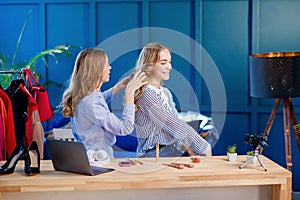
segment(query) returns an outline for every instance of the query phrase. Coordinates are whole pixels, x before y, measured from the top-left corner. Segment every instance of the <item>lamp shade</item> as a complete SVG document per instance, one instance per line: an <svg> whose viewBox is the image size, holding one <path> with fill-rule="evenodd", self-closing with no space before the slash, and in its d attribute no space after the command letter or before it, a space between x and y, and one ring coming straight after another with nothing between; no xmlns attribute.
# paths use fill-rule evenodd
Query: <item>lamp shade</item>
<svg viewBox="0 0 300 200"><path fill-rule="evenodd" d="M252 97L267 98L281 98L296 97L300 97L300 52L277 52L279 53L269 52L271 53L254 54L250 55L249 58L250 90L250 94Z"/></svg>

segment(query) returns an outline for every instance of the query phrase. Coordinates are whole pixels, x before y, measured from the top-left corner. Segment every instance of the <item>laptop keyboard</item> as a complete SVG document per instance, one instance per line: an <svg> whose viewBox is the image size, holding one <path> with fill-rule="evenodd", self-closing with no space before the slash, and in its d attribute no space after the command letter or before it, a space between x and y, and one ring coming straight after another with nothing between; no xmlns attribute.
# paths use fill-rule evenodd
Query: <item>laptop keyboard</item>
<svg viewBox="0 0 300 200"><path fill-rule="evenodd" d="M109 172L115 170L111 168L103 168L95 166L91 166L91 171L92 169L93 174L99 174Z"/></svg>

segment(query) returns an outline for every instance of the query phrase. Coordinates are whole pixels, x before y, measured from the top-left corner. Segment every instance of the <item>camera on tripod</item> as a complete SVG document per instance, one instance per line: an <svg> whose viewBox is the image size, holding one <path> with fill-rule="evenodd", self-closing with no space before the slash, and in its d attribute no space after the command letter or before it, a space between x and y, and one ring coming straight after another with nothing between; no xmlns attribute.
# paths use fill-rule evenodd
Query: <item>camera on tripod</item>
<svg viewBox="0 0 300 200"><path fill-rule="evenodd" d="M245 163L244 163L238 168L242 169L249 161L255 159L253 158L257 158L257 159L262 167L263 167L264 171L267 171L267 169L264 165L259 156L259 147L265 148L271 145L267 142L267 135L266 133L262 133L256 134L247 133L245 136L244 141L248 144L255 149L255 153L254 156L249 159L247 159Z"/></svg>
<svg viewBox="0 0 300 200"><path fill-rule="evenodd" d="M254 134L248 133L245 135L244 142L248 144L255 149L259 147L259 146L263 148L265 148L271 145L267 142L267 134L265 133Z"/></svg>

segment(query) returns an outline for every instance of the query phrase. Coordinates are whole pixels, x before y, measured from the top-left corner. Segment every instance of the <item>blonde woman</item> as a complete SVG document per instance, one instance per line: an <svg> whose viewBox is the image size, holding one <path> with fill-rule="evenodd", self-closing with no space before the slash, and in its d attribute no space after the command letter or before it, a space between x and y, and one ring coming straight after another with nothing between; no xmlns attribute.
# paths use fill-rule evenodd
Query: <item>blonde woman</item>
<svg viewBox="0 0 300 200"><path fill-rule="evenodd" d="M148 43L142 50L136 64L136 70L145 72L147 76L148 84L137 90L135 94L136 114L135 120L138 142L137 153L139 157L151 157L155 156L156 144L159 144L160 152L160 156L177 156L193 154L202 155L211 155L211 145L205 140L191 127L185 122L179 118L171 92L167 88L162 85L163 81L169 80L169 74L172 68L171 61L171 52L169 48L159 43Z"/></svg>
<svg viewBox="0 0 300 200"><path fill-rule="evenodd" d="M109 81L111 67L107 55L103 50L96 48L91 48L83 50L79 53L76 59L73 72L69 81L69 84L63 95L62 104L63 108L62 112L65 117L71 117L71 127L74 135L78 140L83 142L88 151L105 151L110 158L113 158L113 151L112 146L116 141L116 135L124 136L133 132L134 128L135 107L134 104L134 92L139 88L147 83L145 73L139 72L131 77L126 77L119 82L112 88L105 91L101 91L102 84ZM110 111L108 104L113 98L117 94L123 89L125 89L124 100L124 107L122 116L120 119Z"/></svg>

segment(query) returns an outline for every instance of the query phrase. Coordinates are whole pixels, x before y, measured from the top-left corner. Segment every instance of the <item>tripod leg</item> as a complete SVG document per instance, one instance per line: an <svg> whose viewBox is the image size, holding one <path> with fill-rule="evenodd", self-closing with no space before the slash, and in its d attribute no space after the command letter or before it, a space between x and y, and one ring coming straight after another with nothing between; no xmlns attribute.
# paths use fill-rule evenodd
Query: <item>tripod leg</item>
<svg viewBox="0 0 300 200"><path fill-rule="evenodd" d="M300 153L300 134L298 128L297 130L297 126L298 122L297 123L295 112L293 107L292 100L291 98L288 99L289 107L290 119L291 119L293 127L294 133L296 140L298 148L298 152Z"/></svg>
<svg viewBox="0 0 300 200"><path fill-rule="evenodd" d="M290 132L290 118L289 107L291 102L290 102L288 98L284 98L283 101L283 113L284 129L285 145L286 159L287 169L291 171L292 163L291 143Z"/></svg>
<svg viewBox="0 0 300 200"><path fill-rule="evenodd" d="M271 113L269 119L267 123L267 125L264 132L265 133L268 135L272 126L273 122L277 112L281 99L280 98L276 98L276 100ZM261 147L259 147L259 152L262 153L263 148Z"/></svg>
<svg viewBox="0 0 300 200"><path fill-rule="evenodd" d="M252 160L253 160L255 156L251 157L251 158L246 160L239 168L242 169L246 164L247 166L247 162L248 163Z"/></svg>
<svg viewBox="0 0 300 200"><path fill-rule="evenodd" d="M263 167L264 171L267 171L267 169L261 160L259 156L260 155L255 156L257 157L257 159L262 167Z"/></svg>

